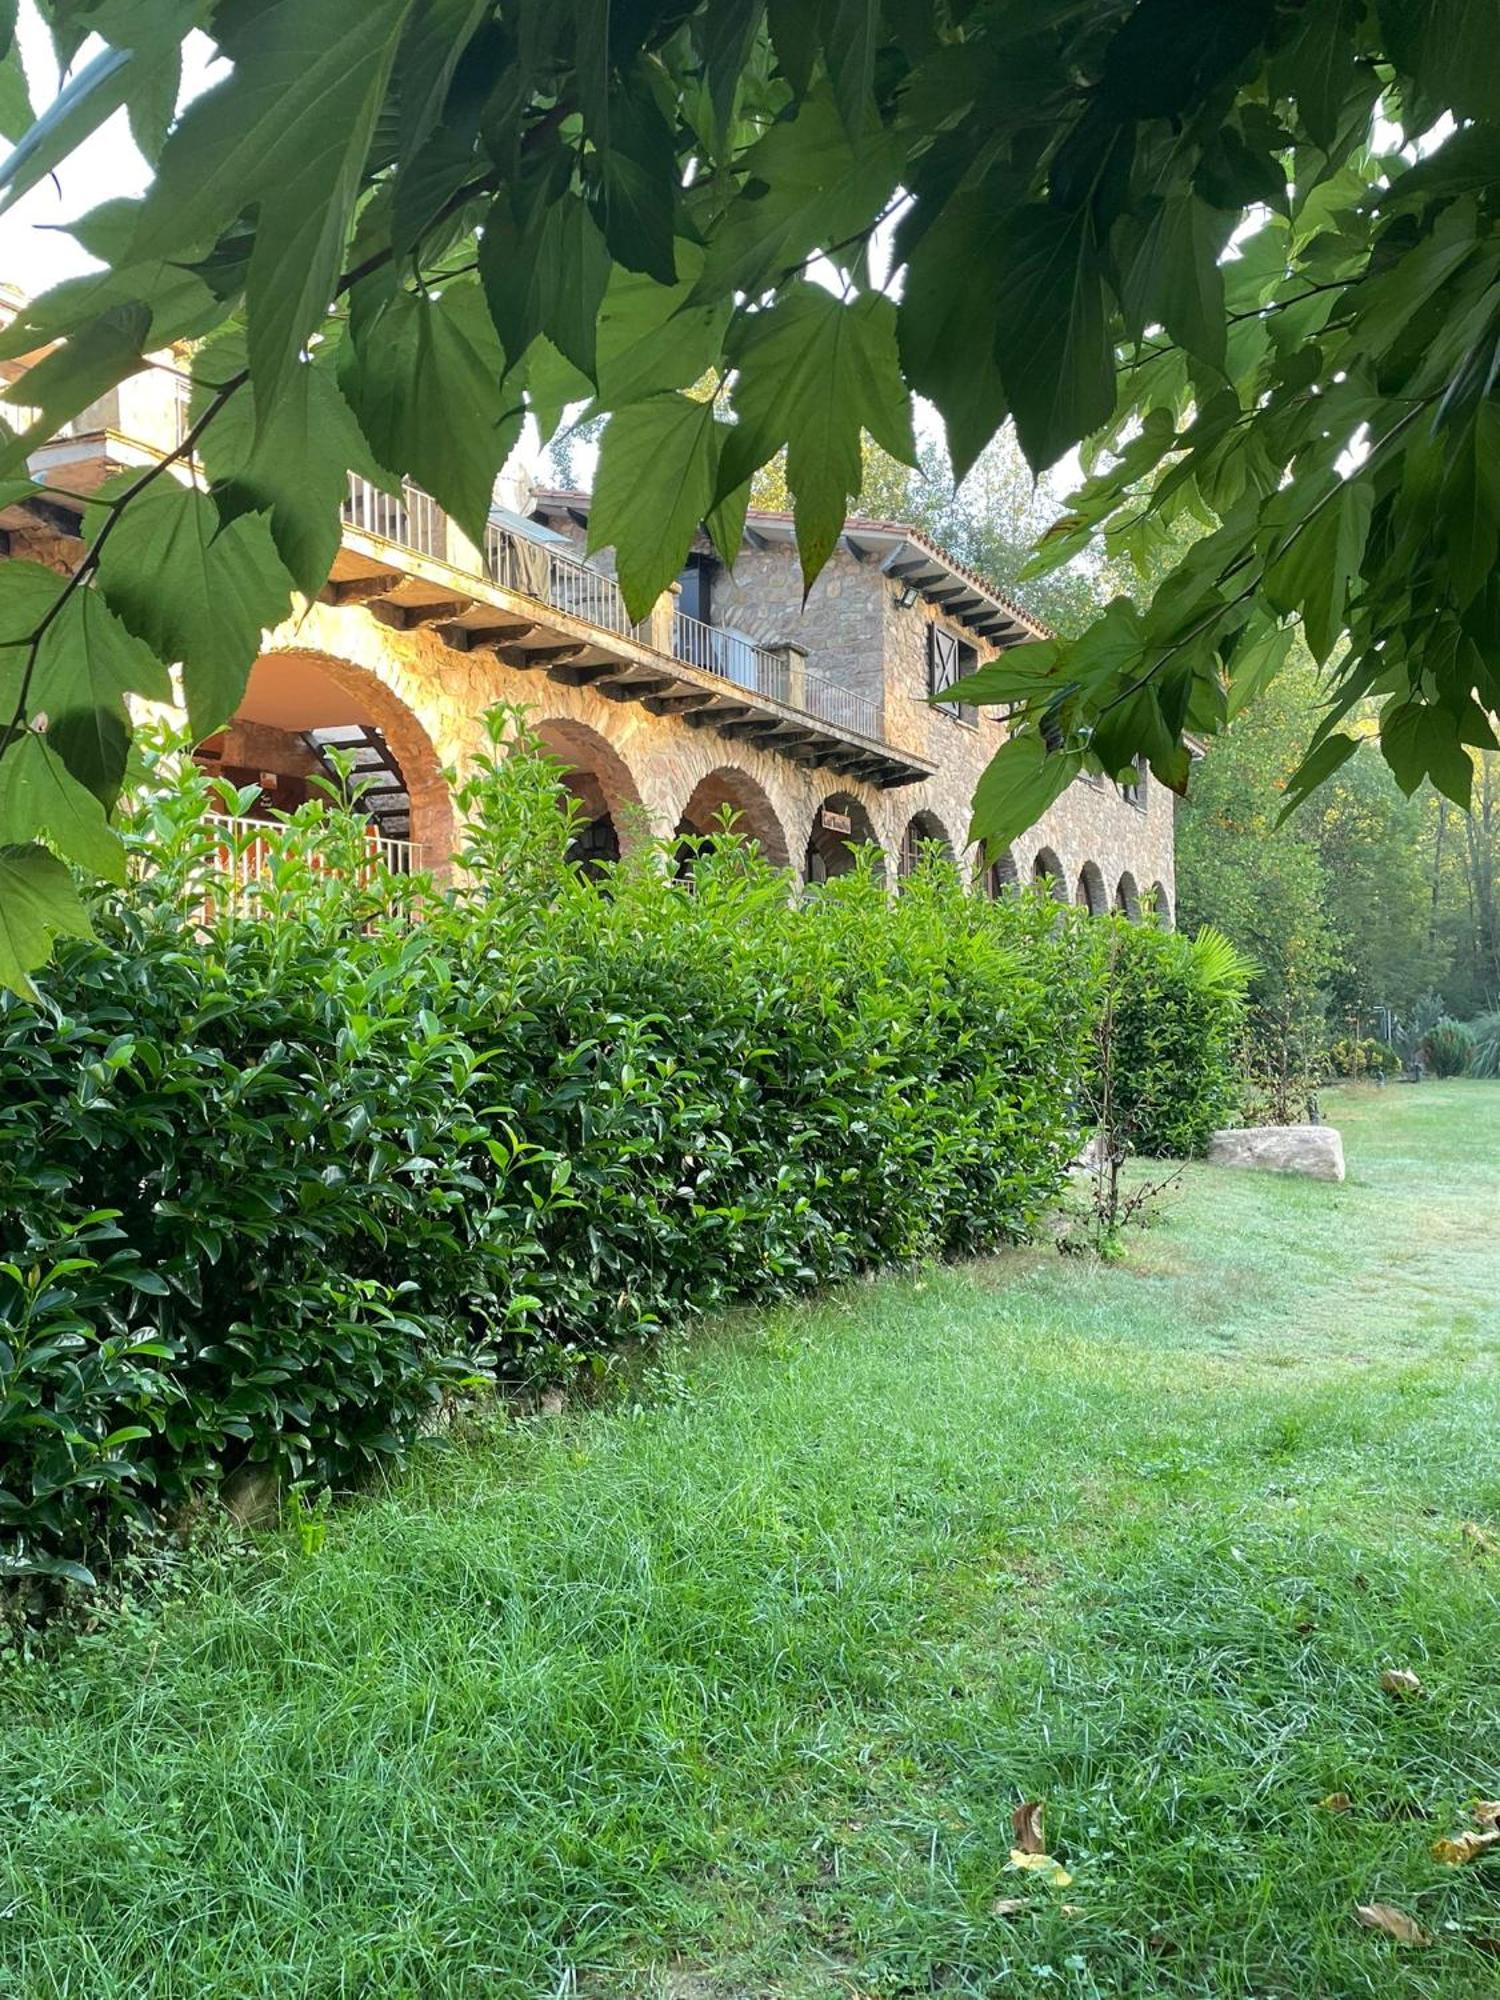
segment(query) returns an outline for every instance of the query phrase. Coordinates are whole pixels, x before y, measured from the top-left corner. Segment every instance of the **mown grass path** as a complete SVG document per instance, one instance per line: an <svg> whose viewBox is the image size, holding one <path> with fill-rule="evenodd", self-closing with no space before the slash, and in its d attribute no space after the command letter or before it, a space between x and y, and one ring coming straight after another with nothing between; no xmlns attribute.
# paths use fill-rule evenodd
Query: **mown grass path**
<svg viewBox="0 0 1500 2000"><path fill-rule="evenodd" d="M395 1492L337 1511L316 1554L278 1538L195 1582L191 1595L0 1679L0 1995L191 2000L672 1995L674 2000L936 1995L1435 1996L1500 1995L1500 1864L1443 1869L1428 1852L1474 1796L1500 1797L1500 1562L1464 1540L1468 1520L1500 1535L1500 1086L1432 1085L1338 1098L1352 1173L1343 1189L1193 1168L1165 1219L1113 1270L1037 1252L860 1288L696 1341L633 1410L584 1412L433 1452ZM1050 1844L1073 1874L1066 1890L1008 1870L1013 1805L1044 1798ZM1408 1951L1355 1924L1356 1902L1406 1908L1434 1941ZM1384 1667L1415 1671L1425 1692L1400 1702L1377 1685Z"/></svg>

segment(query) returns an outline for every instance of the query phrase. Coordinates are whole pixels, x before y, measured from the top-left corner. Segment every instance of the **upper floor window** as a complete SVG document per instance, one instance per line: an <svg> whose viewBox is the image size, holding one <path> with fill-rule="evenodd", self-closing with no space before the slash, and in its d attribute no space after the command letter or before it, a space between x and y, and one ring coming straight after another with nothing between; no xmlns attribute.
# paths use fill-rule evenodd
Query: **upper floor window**
<svg viewBox="0 0 1500 2000"><path fill-rule="evenodd" d="M704 624L712 624L713 579L717 565L714 558L707 553L693 552L688 557L686 565L680 577L681 591L678 607L681 613Z"/></svg>
<svg viewBox="0 0 1500 2000"><path fill-rule="evenodd" d="M928 693L935 697L978 669L978 650L934 622L927 626L928 666ZM937 704L943 712L969 724L977 724L979 712L972 704L940 700Z"/></svg>
<svg viewBox="0 0 1500 2000"><path fill-rule="evenodd" d="M1147 767L1145 757L1137 755L1133 764L1133 774L1130 779L1121 782L1119 789L1122 797L1129 803L1144 810L1146 797Z"/></svg>

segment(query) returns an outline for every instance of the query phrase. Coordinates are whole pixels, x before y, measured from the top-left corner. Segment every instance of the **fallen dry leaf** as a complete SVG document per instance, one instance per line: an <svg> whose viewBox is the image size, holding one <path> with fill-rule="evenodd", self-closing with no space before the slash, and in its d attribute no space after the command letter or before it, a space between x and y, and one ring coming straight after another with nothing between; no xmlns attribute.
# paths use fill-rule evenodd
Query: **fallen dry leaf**
<svg viewBox="0 0 1500 2000"><path fill-rule="evenodd" d="M1469 1809L1471 1815L1479 1826L1487 1829L1500 1826L1500 1801L1478 1799L1473 1801Z"/></svg>
<svg viewBox="0 0 1500 2000"><path fill-rule="evenodd" d="M1330 1812L1345 1813L1353 1811L1353 1800L1346 1792L1336 1791L1324 1797L1319 1803L1321 1808Z"/></svg>
<svg viewBox="0 0 1500 2000"><path fill-rule="evenodd" d="M1486 1831L1465 1831L1451 1837L1441 1839L1433 1843L1431 1851L1436 1860L1450 1866L1462 1866L1488 1852L1500 1850L1500 1827Z"/></svg>
<svg viewBox="0 0 1500 2000"><path fill-rule="evenodd" d="M1489 1556L1500 1555L1500 1539L1474 1521L1465 1521L1461 1527L1461 1535L1476 1554Z"/></svg>
<svg viewBox="0 0 1500 2000"><path fill-rule="evenodd" d="M1074 1919L1083 1917L1085 1912L1082 1906L1065 1903L1059 1906L1060 1912L1065 1918Z"/></svg>
<svg viewBox="0 0 1500 2000"><path fill-rule="evenodd" d="M998 1918L1008 1918L1025 1912L1030 1906L1026 1898L998 1898L991 1904L991 1915Z"/></svg>
<svg viewBox="0 0 1500 2000"><path fill-rule="evenodd" d="M1040 1871L1053 1886L1064 1887L1071 1885L1073 1877L1059 1862L1049 1855L1032 1853L1017 1847L1010 1851L1010 1866L1015 1870Z"/></svg>
<svg viewBox="0 0 1500 2000"><path fill-rule="evenodd" d="M1356 1915L1359 1921L1367 1927L1383 1931L1400 1943L1416 1947L1428 1945L1432 1941L1411 1916L1397 1907L1382 1902L1356 1906Z"/></svg>
<svg viewBox="0 0 1500 2000"><path fill-rule="evenodd" d="M1028 1854L1042 1854L1047 1850L1043 1830L1045 1807L1044 1801L1029 1801L1015 1807L1012 1817L1015 1846Z"/></svg>
<svg viewBox="0 0 1500 2000"><path fill-rule="evenodd" d="M1403 1697L1420 1693L1422 1689L1422 1685L1417 1675L1407 1670L1386 1670L1381 1674L1379 1684L1382 1690L1391 1695Z"/></svg>

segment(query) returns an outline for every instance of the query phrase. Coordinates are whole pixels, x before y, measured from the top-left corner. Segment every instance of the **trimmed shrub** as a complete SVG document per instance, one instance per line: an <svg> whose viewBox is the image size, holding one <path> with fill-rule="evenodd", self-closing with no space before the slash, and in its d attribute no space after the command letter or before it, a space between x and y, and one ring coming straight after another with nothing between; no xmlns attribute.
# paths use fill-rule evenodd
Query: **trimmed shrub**
<svg viewBox="0 0 1500 2000"><path fill-rule="evenodd" d="M1467 1072L1476 1077L1488 1080L1500 1077L1500 1012L1491 1012L1468 1023L1474 1044Z"/></svg>
<svg viewBox="0 0 1500 2000"><path fill-rule="evenodd" d="M1475 1047L1475 1034L1468 1024L1445 1017L1428 1029L1422 1044L1422 1053L1427 1065L1435 1076L1446 1079L1459 1076L1468 1071Z"/></svg>
<svg viewBox="0 0 1500 2000"><path fill-rule="evenodd" d="M1328 1069L1335 1078L1349 1080L1390 1077L1399 1074L1402 1068L1402 1061L1396 1050L1387 1043L1376 1038L1358 1038L1346 1036L1333 1041L1328 1052Z"/></svg>
<svg viewBox="0 0 1500 2000"><path fill-rule="evenodd" d="M1221 933L1205 928L1192 937L1132 924L1111 917L1102 950L1114 988L1113 1041L1114 1121L1135 1152L1154 1157L1192 1157L1204 1153L1211 1132L1234 1121L1241 1107L1243 1086L1239 1058L1251 964Z"/></svg>
<svg viewBox="0 0 1500 2000"><path fill-rule="evenodd" d="M100 895L97 942L61 945L37 1007L0 998L0 1095L8 1109L0 1179L0 1554L12 1572L74 1575L128 1523L185 1504L204 1483L248 1463L320 1485L346 1486L403 1448L456 1385L597 1364L612 1344L731 1301L778 1296L923 1254L971 1251L1024 1235L1066 1178L1097 972L1092 944L1039 898L992 906L967 893L954 869L931 861L891 900L866 868L797 900L786 878L728 837L704 848L686 885L649 844L593 884L565 862L569 826L555 772L505 719L462 800L474 828L458 889L389 877L371 862L356 818L308 806L265 843L251 892L233 889L247 862L203 814L247 806L193 771L158 768L128 838L138 857L130 889Z"/></svg>

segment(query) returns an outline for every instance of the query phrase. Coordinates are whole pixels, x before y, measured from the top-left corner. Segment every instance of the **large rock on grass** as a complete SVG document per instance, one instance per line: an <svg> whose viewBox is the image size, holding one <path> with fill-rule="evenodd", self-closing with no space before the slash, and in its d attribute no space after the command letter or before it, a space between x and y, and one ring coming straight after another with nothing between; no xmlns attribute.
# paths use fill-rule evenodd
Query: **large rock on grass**
<svg viewBox="0 0 1500 2000"><path fill-rule="evenodd" d="M1217 1131L1211 1135L1207 1156L1210 1164L1301 1175L1332 1182L1343 1182L1346 1169L1339 1130L1323 1125L1295 1124Z"/></svg>

